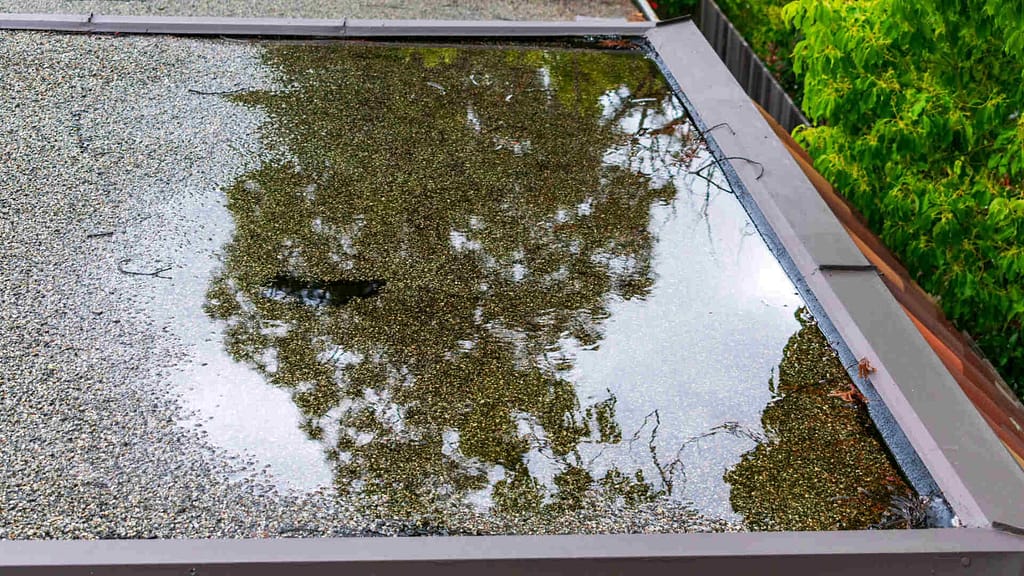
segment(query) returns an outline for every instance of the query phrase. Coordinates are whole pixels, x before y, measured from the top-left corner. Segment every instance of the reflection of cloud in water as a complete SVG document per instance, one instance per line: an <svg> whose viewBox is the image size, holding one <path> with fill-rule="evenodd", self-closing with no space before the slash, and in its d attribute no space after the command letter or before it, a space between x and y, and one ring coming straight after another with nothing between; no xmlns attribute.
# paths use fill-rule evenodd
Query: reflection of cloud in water
<svg viewBox="0 0 1024 576"><path fill-rule="evenodd" d="M215 349L200 350L182 376L182 398L183 407L194 415L181 421L184 426L200 425L209 439L230 452L254 459L262 466L266 466L279 489L307 491L330 485L331 475L322 444L310 441L299 427L303 417L287 390L268 386L261 374L249 367L238 363Z"/></svg>
<svg viewBox="0 0 1024 576"><path fill-rule="evenodd" d="M766 384L790 335L798 328L791 313L801 302L781 268L763 243L746 243L743 259L713 259L707 237L691 233L694 222L672 214L669 206L652 207L652 221L662 222L653 258L658 280L647 298L613 303L604 326L604 338L596 350L566 350L576 363L566 376L575 382L583 403L604 398L610 393L617 398L617 417L627 435L642 429L646 416L657 408L661 418L657 452L668 461L679 444L727 421L736 421L751 429L760 430L760 415L770 396ZM703 440L683 454L688 478L684 495L719 516L728 514L728 487L720 477L753 443L724 434ZM725 197L710 207L717 249L727 251L741 242L740 223L748 218L732 197ZM595 466L624 460L642 465L655 477L647 443L606 448ZM773 280L774 293L764 294L750 280L763 277ZM761 302L767 296L779 307L767 307Z"/></svg>

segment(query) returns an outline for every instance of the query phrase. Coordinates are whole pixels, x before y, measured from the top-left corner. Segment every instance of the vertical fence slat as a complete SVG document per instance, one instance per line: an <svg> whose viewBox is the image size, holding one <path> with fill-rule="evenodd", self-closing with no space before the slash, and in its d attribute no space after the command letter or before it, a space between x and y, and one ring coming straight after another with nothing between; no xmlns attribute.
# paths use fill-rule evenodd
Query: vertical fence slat
<svg viewBox="0 0 1024 576"><path fill-rule="evenodd" d="M694 21L714 50L746 92L776 119L782 126L791 131L798 125L809 124L806 118L763 63L713 0L700 0Z"/></svg>

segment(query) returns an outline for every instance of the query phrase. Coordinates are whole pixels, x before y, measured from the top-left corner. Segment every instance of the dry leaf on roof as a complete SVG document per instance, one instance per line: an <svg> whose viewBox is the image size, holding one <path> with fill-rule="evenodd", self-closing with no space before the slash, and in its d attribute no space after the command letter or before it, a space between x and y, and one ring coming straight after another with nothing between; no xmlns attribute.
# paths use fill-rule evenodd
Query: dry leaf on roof
<svg viewBox="0 0 1024 576"><path fill-rule="evenodd" d="M876 370L871 364L869 360L865 357L860 359L857 366L858 370L858 376L862 379L868 378L870 374L874 373Z"/></svg>
<svg viewBox="0 0 1024 576"><path fill-rule="evenodd" d="M859 391L853 383L850 383L847 390L836 390L830 393L829 396L841 398L845 402L851 403L859 401L867 405L868 401L867 398Z"/></svg>

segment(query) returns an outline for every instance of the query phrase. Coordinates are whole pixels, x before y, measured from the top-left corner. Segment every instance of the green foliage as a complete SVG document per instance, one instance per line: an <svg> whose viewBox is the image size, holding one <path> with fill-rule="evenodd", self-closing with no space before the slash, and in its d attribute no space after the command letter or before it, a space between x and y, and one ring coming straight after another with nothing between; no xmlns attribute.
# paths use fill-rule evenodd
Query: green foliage
<svg viewBox="0 0 1024 576"><path fill-rule="evenodd" d="M1018 0L798 0L784 7L784 16L804 37L794 52L795 70L804 76L804 110L819 126L796 133L816 161L816 167L864 213L873 229L896 252L926 290L939 298L942 308L957 325L969 331L1019 394L1024 394L1024 349L1020 344L1024 311L1024 188L1024 9Z"/></svg>

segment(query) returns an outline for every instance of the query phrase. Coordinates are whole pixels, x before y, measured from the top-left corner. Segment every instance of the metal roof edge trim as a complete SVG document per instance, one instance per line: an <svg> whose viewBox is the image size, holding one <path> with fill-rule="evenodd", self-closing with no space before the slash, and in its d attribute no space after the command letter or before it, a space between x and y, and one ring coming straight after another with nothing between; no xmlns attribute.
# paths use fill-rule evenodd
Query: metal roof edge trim
<svg viewBox="0 0 1024 576"><path fill-rule="evenodd" d="M726 174L741 200L748 195L767 226L787 256L797 280L825 314L823 329L833 328L843 345L837 348L855 377L858 359L867 358L875 369L868 380L854 378L870 400L881 399L868 405L884 437L886 414L898 424L893 451L902 466L919 458L963 524L976 527L998 523L1024 527L1024 500L1006 495L1024 493L1024 475L905 314L799 167L692 22L682 22L653 29L647 35L666 73L685 93L683 99L702 125L727 125L708 136L709 143L722 159L731 162ZM881 323L875 313L874 325L863 321L873 309L886 311ZM899 443L908 441L917 456L898 453ZM825 272L830 267L844 271Z"/></svg>
<svg viewBox="0 0 1024 576"><path fill-rule="evenodd" d="M0 29L17 30L47 30L69 32L83 32L88 30L90 15L74 14L39 14L35 13L15 14L8 14L0 13Z"/></svg>
<svg viewBox="0 0 1024 576"><path fill-rule="evenodd" d="M201 17L149 16L112 16L96 14L20 14L0 13L0 29L95 33L210 35L329 37L545 37L614 36L640 37L655 25L651 22L601 21L591 20L555 22L394 20Z"/></svg>
<svg viewBox="0 0 1024 576"><path fill-rule="evenodd" d="M633 0L633 4L637 7L647 20L655 23L660 22L660 19L647 0Z"/></svg>
<svg viewBox="0 0 1024 576"><path fill-rule="evenodd" d="M516 37L551 36L640 36L653 27L653 22L608 22L589 20L562 22L461 21L387 20L348 19L346 26L346 35L350 37L443 36L468 36L472 37L489 36Z"/></svg>
<svg viewBox="0 0 1024 576"><path fill-rule="evenodd" d="M91 17L88 32L97 33L168 34L199 35L251 35L340 37L345 35L345 20L261 18L181 17L162 17L110 16L97 14Z"/></svg>
<svg viewBox="0 0 1024 576"><path fill-rule="evenodd" d="M961 571L981 557L1024 568L1024 538L993 529L740 533L441 537L190 540L0 541L0 570L6 575L68 574L70 569L99 570L108 573L156 573L227 574L245 567L247 574L270 574L287 566L305 573L334 573L344 566L346 574L397 573L430 567L441 568L447 574L468 574L485 567L496 574L517 573L526 568L567 569L586 563L590 573L618 573L623 567L644 568L645 574L677 574L680 568L710 568L747 562L764 574L814 565L834 568L877 566L883 574L905 574L906 563L892 561L893 555L919 555L929 566Z"/></svg>

